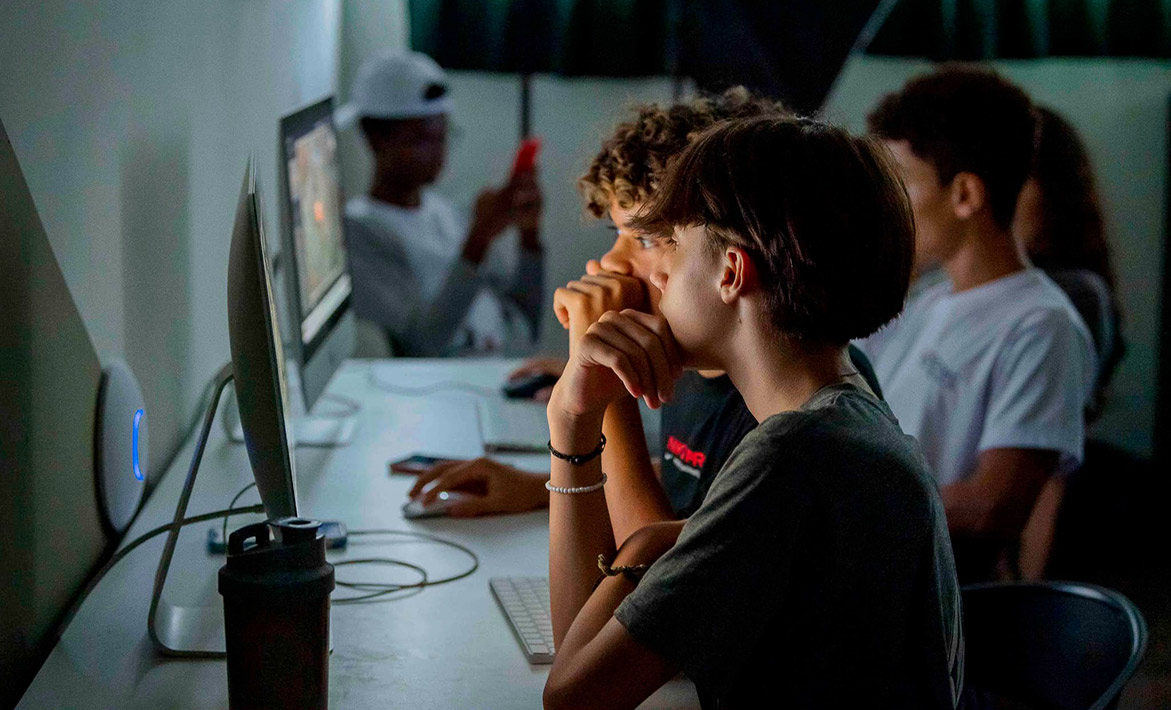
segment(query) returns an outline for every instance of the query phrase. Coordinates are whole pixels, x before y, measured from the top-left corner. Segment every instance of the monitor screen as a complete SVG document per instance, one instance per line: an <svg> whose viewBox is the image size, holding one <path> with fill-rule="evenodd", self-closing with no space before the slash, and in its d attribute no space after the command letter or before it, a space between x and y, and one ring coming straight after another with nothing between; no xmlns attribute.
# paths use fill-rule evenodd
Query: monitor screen
<svg viewBox="0 0 1171 710"><path fill-rule="evenodd" d="M332 101L327 99L285 118L281 124L282 163L286 221L292 244L291 267L296 271L294 302L302 344L308 358L326 333L331 322L348 302L351 290L347 269L342 210L343 206L338 166L338 143L332 119Z"/></svg>

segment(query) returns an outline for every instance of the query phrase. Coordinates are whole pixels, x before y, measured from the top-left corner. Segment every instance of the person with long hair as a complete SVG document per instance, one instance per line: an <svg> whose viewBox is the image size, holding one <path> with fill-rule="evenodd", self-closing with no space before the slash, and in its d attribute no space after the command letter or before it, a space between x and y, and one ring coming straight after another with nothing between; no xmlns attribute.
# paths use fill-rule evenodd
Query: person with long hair
<svg viewBox="0 0 1171 710"><path fill-rule="evenodd" d="M1105 235L1103 215L1089 155L1075 128L1050 108L1036 107L1036 146L1030 175L1020 194L1012 226L1013 234L1032 262L1062 288L1088 327L1098 356L1094 396L1086 410L1091 420L1101 412L1104 393L1124 351L1121 335L1110 251Z"/></svg>

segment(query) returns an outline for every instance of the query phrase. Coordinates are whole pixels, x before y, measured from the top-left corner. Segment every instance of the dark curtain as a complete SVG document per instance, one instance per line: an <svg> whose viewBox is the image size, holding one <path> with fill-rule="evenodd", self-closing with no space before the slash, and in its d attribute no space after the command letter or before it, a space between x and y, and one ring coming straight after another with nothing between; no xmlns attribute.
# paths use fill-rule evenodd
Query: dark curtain
<svg viewBox="0 0 1171 710"><path fill-rule="evenodd" d="M799 111L813 111L821 104L858 34L879 0L788 0L784 2L729 0L504 0L476 2L472 0L410 0L412 47L429 54L446 68L517 73L553 73L569 76L625 77L674 75L691 77L701 89L715 91L738 83L783 99Z"/></svg>
<svg viewBox="0 0 1171 710"><path fill-rule="evenodd" d="M1171 58L1171 0L899 0L895 3L867 0L410 0L411 44L448 68L524 74L551 73L572 76L630 77L671 75L692 77L701 89L715 91L738 83L782 99L799 112L812 112L820 106L864 26L875 13L882 21L865 51L872 54L967 60L1061 56Z"/></svg>
<svg viewBox="0 0 1171 710"><path fill-rule="evenodd" d="M890 13L867 51L871 54L926 57L939 60L976 60L1002 58L1037 58L1058 56L1171 58L1171 0L900 0Z"/></svg>

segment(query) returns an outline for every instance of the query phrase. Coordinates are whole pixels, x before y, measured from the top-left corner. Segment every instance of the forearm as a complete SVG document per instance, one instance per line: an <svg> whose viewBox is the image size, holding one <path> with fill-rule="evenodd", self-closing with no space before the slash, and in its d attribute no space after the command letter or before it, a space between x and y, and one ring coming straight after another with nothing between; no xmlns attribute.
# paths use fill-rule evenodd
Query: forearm
<svg viewBox="0 0 1171 710"><path fill-rule="evenodd" d="M551 607L555 644L560 646L576 616L588 600L598 575L597 558L600 554L611 560L615 549L604 492L599 490L590 493L570 494L551 493L549 505L550 517L549 571ZM577 419L561 417L551 405L549 419L551 444L557 451L569 454L585 454L597 448L601 433L601 415L592 415ZM593 485L602 479L602 468L600 457L576 466L556 457L551 457L551 485L571 488Z"/></svg>
<svg viewBox="0 0 1171 710"><path fill-rule="evenodd" d="M674 514L653 468L647 448L637 401L632 398L623 398L611 404L606 411L603 426L608 445L602 456L602 466L609 476L605 498L613 530L614 544L619 547L636 531L652 523L675 520Z"/></svg>
<svg viewBox="0 0 1171 710"><path fill-rule="evenodd" d="M949 529L953 535L982 538L1007 542L1017 539L1023 530L1036 499L1038 491L1021 492L1017 496L1008 491L997 491L977 480L967 480L943 486L940 490Z"/></svg>
<svg viewBox="0 0 1171 710"><path fill-rule="evenodd" d="M613 652L615 637L631 639L613 615L622 602L636 587L636 582L624 573L604 578L577 615L564 639L558 642L554 665L550 672L546 694L546 707L580 707L633 708L679 670L656 654L644 648L631 655ZM632 567L652 564L673 546L684 524L681 520L646 527L631 536L616 554L612 565Z"/></svg>
<svg viewBox="0 0 1171 710"><path fill-rule="evenodd" d="M979 487L962 481L941 487L940 494L944 507L949 529L953 535L978 536L990 535L993 529L990 523L992 517L991 502L980 493Z"/></svg>

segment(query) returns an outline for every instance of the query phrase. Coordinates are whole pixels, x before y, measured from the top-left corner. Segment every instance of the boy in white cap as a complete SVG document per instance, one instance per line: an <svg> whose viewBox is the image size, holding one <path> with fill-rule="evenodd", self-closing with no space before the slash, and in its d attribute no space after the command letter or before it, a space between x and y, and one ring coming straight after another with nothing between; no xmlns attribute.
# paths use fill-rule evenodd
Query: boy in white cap
<svg viewBox="0 0 1171 710"><path fill-rule="evenodd" d="M443 70L430 58L418 52L396 51L376 55L362 64L353 86L351 101L338 110L337 121L343 127L358 123L374 156L374 173L368 194L351 199L346 207L347 235L355 314L386 329L396 356L432 356L480 354L522 354L532 347L543 302L543 256L538 229L542 201L533 170L515 174L501 190L486 189L478 195L470 225L447 200L428 188L438 177L445 163L448 116L452 107ZM499 238L513 224L520 240Z"/></svg>

